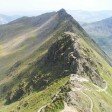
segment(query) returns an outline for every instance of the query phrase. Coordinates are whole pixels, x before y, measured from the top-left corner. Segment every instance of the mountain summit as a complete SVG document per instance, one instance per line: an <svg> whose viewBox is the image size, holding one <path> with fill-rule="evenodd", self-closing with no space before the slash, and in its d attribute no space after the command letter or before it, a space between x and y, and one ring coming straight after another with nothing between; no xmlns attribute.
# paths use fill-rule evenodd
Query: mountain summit
<svg viewBox="0 0 112 112"><path fill-rule="evenodd" d="M65 9L62 9L57 12L60 18L65 19L63 18L68 18L66 19L71 18L73 17L67 13Z"/></svg>
<svg viewBox="0 0 112 112"><path fill-rule="evenodd" d="M9 54L0 57L1 61L5 58L4 62L6 63L3 67L6 71L0 82L1 107L0 111L5 112L19 111L20 112L63 112L68 111L75 112L73 111L80 112L82 111L87 112L101 112L103 111L108 112L112 112L112 102L111 98L112 92L111 93L112 87L111 83L112 81L112 68L109 61L108 57L87 34L79 24L63 9L56 12L44 14L39 16L26 19L22 18L21 21L13 22L2 27L5 28L10 27L14 25L17 29L19 24L20 25L16 33L10 30L8 32L14 37L10 37L10 41L12 40L16 40L16 45L9 46L8 49ZM7 39L3 41L8 47ZM30 25L25 23L30 21ZM7 59L10 63L8 67ZM17 57L12 59L11 57ZM2 103L4 100L5 104ZM6 39L6 35L4 34L4 35ZM3 70L1 73L3 74Z"/></svg>
<svg viewBox="0 0 112 112"><path fill-rule="evenodd" d="M62 8L63 9L61 9L56 13L62 13L67 14L66 10Z"/></svg>

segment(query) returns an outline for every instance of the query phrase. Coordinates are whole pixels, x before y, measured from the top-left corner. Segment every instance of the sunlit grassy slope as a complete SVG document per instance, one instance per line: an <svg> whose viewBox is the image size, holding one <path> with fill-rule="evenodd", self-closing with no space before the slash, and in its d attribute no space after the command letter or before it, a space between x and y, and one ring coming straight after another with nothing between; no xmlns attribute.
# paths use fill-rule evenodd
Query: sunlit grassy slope
<svg viewBox="0 0 112 112"><path fill-rule="evenodd" d="M105 61L103 57L101 57L97 51L95 51L91 45L91 43L87 44L89 43L85 41L85 38L80 38L81 47L91 50L91 52L84 52L82 49L82 53L83 52L92 59L94 59L97 64L97 68L96 68L100 74L102 78L106 81L107 85L107 89L105 91L101 91L104 89L94 85L92 82L88 82L83 84L88 90L84 90L83 92L90 97L93 103L93 106L92 111L95 112L100 112L104 111L107 112L111 112L112 108L111 109L112 102L111 98L112 94L112 75L111 77L112 71L112 67ZM15 110L15 111L26 112L34 112L41 108L43 106L52 102L52 101L51 97L56 94L60 91L60 87L64 86L68 81L69 79L69 77L65 77L65 78L58 79L58 80L49 85L43 90L39 92L35 92L31 93L28 97L27 95L22 98L21 100L6 106L1 107L1 112L9 112ZM49 47L49 44L47 43L51 43L56 40L54 39L56 38L50 38L44 43L42 45L35 53L25 60L24 59L22 65L17 69L21 71L23 71L25 65L27 69L27 63L31 63L37 61L41 58L42 55L46 54L47 47ZM86 101L85 107L86 106L89 107L91 106L89 99L81 93L80 92L78 93L81 98ZM51 106L51 112L58 112L64 108L62 103L62 107L56 106L57 104L53 107L55 107L54 111L52 108L53 104ZM100 65L98 64L99 62L100 64ZM78 104L79 106L81 105L79 104ZM83 106L82 109L83 111ZM85 100L89 100L87 101Z"/></svg>
<svg viewBox="0 0 112 112"><path fill-rule="evenodd" d="M87 84L86 87L90 89L85 91L84 92L92 99L93 103L93 112L111 112L112 110L112 106L111 108L112 102L112 67L99 55L96 51L92 50L93 52L90 53L89 56L90 57L95 59L97 61L95 62L100 62L102 66L102 67L98 65L97 64L97 69L101 76L106 82L107 83L107 87L104 91L102 88L98 88L98 86L93 85L95 84L89 83L85 83ZM87 45L88 44L83 41L83 46L89 48L91 47Z"/></svg>
<svg viewBox="0 0 112 112"><path fill-rule="evenodd" d="M65 21L62 21L63 19L62 17L61 23L55 31L42 42L40 46L36 47L36 50L29 56L21 60L20 60L9 69L8 74L11 78L10 80L5 83L0 85L1 99L0 108L0 112L38 112L38 110L45 106L48 106L45 108L47 112L59 112L65 108L64 105L64 101L69 101L68 103L74 107L78 112L82 112L86 109L91 112L112 112L112 106L111 108L112 102L112 68L110 65L109 60L105 53L101 51L97 45L89 38L85 32L79 25L77 22L72 20L70 15L69 19L68 20L68 15L62 15L65 16ZM71 50L71 44L67 44L72 40L68 40L62 36L65 32L70 34L71 36L75 35L74 41L77 37L78 39L78 43L80 47L78 50L82 57L88 58L92 61L93 67L90 63L89 65L90 62L87 63L90 68L93 68L95 65L95 70L98 74L100 78L101 76L106 83L106 85L107 86L101 87L93 82L99 80L96 78L92 81L91 77L90 79L91 74L87 74L88 71L84 71L84 74L81 74L81 76L91 80L87 81L89 82L82 82L82 87L83 85L85 89L80 91L74 90L73 92L70 88L70 90L66 90L66 85L69 89L70 78L71 72L66 72L66 66L62 66L64 62L65 63L68 63L64 60L63 62L63 59L57 63L53 64L48 61L46 63L46 56L52 57L52 52L55 52L56 48L56 45L60 44L59 50L65 47L65 51L61 52L62 54L67 53ZM15 95L17 90L21 89L21 85L22 85L22 89L25 91L24 95L21 95L20 98L12 100L11 102L6 103L6 99L5 96L7 96L7 92L12 91L12 96ZM76 97L75 102L70 102L68 93L69 93L71 92L76 95L74 98ZM52 99L56 98L59 94L59 98L55 101ZM54 49L50 51L49 49L52 48ZM60 55L55 55L60 57ZM70 69L67 70L70 71ZM72 104L75 103L75 105Z"/></svg>
<svg viewBox="0 0 112 112"><path fill-rule="evenodd" d="M58 24L58 19L56 22L54 16L55 14L55 12L51 13L44 14L36 17L26 17L20 18L10 23L5 25L1 25L0 28L0 34L1 32L0 39L0 80L1 80L6 77L6 73L9 68L16 62L28 56L40 46L42 42L48 38L49 35L50 37L51 32L53 32L55 26L52 26L53 22L54 23ZM49 21L51 24L52 25L49 25ZM46 29L49 28L49 30ZM40 19L41 18L43 19Z"/></svg>
<svg viewBox="0 0 112 112"><path fill-rule="evenodd" d="M17 102L10 105L5 106L1 107L0 112L9 112L15 110L15 111L28 112L32 112L36 111L35 112L39 110L39 108L40 108L48 103L51 103L52 99L51 98L52 96L59 92L60 88L61 87L65 85L69 79L68 77L64 78L63 78L58 81L58 80L54 82L44 90L40 92L35 92L26 97L19 101L17 101ZM28 105L25 106L26 102Z"/></svg>

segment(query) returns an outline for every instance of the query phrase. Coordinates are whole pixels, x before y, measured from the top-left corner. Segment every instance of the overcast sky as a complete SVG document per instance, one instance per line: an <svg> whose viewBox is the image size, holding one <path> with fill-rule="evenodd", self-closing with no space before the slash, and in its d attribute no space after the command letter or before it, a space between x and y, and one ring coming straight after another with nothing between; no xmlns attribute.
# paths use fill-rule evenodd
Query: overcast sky
<svg viewBox="0 0 112 112"><path fill-rule="evenodd" d="M5 14L9 13L10 14L14 14L22 12L24 13L25 12L30 12L38 10L58 10L62 8L65 8L67 10L86 10L90 11L93 10L91 11L106 10L112 10L112 0L0 0L0 13Z"/></svg>

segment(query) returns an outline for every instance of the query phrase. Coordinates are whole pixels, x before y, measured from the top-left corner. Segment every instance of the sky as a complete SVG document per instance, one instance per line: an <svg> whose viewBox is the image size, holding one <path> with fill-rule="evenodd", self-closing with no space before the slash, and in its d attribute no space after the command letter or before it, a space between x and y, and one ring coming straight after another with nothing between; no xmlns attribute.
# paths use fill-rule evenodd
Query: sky
<svg viewBox="0 0 112 112"><path fill-rule="evenodd" d="M67 10L82 10L93 11L108 10L112 10L112 0L0 0L0 13L3 14L12 14L30 12L42 10L43 11L54 10L58 10L62 8L66 9Z"/></svg>

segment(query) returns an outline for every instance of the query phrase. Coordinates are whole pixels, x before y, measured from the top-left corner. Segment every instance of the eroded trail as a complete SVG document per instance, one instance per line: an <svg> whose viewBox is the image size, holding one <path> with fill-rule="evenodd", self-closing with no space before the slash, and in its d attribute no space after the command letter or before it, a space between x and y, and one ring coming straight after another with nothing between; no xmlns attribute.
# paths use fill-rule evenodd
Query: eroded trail
<svg viewBox="0 0 112 112"><path fill-rule="evenodd" d="M47 105L47 104L43 106L36 112L41 112L43 108L44 109Z"/></svg>
<svg viewBox="0 0 112 112"><path fill-rule="evenodd" d="M94 107L93 102L90 96L89 96L85 93L81 91L90 101L90 106L91 104L90 108L90 112L93 112L93 105Z"/></svg>
<svg viewBox="0 0 112 112"><path fill-rule="evenodd" d="M85 82L89 82L89 80L85 78L81 77L76 74L72 74L70 78L72 86L71 89L73 92L78 92L76 91L80 92L87 97L90 102L90 112L93 112L94 104L92 99L89 95L84 92L86 91L90 91L90 92L94 90L90 89L89 89L83 86L81 83ZM96 87L96 91L99 92L105 92L107 95L108 84L105 80L105 86L106 87L102 88L96 85L93 85Z"/></svg>
<svg viewBox="0 0 112 112"><path fill-rule="evenodd" d="M68 106L66 102L64 102L64 110L60 111L63 112L79 112L72 106Z"/></svg>
<svg viewBox="0 0 112 112"><path fill-rule="evenodd" d="M88 89L81 85L80 83L84 82L88 82L89 80L85 78L81 77L76 74L72 74L70 79L72 84L73 85L71 89L72 89L73 92L78 92L76 91L80 92L87 97L90 102L90 112L93 112L93 107L94 105L92 100L90 96L83 92L84 90L88 90ZM77 87L77 85L78 85L78 86ZM90 91L91 90L89 90L89 91Z"/></svg>

